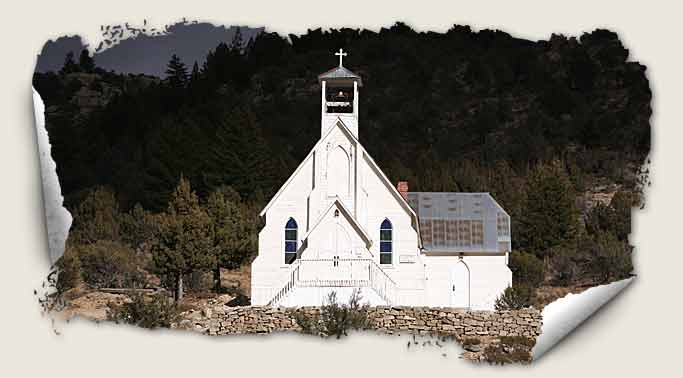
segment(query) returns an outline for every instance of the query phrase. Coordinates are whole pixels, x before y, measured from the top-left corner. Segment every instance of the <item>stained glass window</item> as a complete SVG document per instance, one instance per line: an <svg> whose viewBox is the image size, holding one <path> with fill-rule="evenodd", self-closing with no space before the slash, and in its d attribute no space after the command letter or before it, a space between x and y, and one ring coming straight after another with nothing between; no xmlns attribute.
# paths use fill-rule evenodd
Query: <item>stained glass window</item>
<svg viewBox="0 0 683 378"><path fill-rule="evenodd" d="M285 230L285 264L292 264L296 260L298 243L297 237L298 231L298 226L296 222L293 218L289 218L288 222L286 223Z"/></svg>
<svg viewBox="0 0 683 378"><path fill-rule="evenodd" d="M386 218L382 223L380 227L380 264L392 264L393 240L393 230L391 222Z"/></svg>

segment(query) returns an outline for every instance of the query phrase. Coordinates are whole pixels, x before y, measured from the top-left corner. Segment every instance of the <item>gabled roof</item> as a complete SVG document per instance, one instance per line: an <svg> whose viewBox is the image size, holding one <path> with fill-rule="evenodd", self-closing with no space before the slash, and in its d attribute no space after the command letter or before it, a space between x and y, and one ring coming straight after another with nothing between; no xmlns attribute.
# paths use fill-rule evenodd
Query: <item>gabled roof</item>
<svg viewBox="0 0 683 378"><path fill-rule="evenodd" d="M499 213L505 215L509 225L509 216L489 193L437 192L408 192L408 203L416 211L420 221L424 247L426 251L449 252L464 252L497 251L499 239L497 223ZM474 230L469 227L475 222L482 224L482 244L473 244Z"/></svg>
<svg viewBox="0 0 683 378"><path fill-rule="evenodd" d="M358 86L362 86L362 80L360 76L354 73L341 65L319 75L318 78L319 82L323 80L338 79L347 79L354 80L358 82Z"/></svg>
<svg viewBox="0 0 683 378"><path fill-rule="evenodd" d="M394 196L415 222L414 224L418 237L419 248L422 248L422 243L420 235L420 228L417 214L409 204L402 196L368 153L364 149L354 134L349 130L340 117L337 117L335 124L338 127L357 145L364 158L369 164L372 169L377 173L381 180L387 188ZM321 143L331 134L335 127L330 127L324 136L319 140L306 157L264 208L259 215L264 216L266 212L270 209L277 199L289 185L311 156Z"/></svg>
<svg viewBox="0 0 683 378"><path fill-rule="evenodd" d="M306 162L310 159L314 152L318 147L333 131L336 127L330 127L327 131L313 147L309 153L285 182L259 214L259 216L264 216L265 214L275 202L278 197L283 193L286 188L290 184L293 179L304 166ZM342 130L346 132L351 138L355 138L351 132L345 125L338 116L334 124L339 124L342 126ZM358 143L357 138L354 142Z"/></svg>
<svg viewBox="0 0 683 378"><path fill-rule="evenodd" d="M372 244L372 240L364 229L357 221L350 212L344 205L337 196L336 198L320 216L306 234L303 236L302 241L305 241L314 231L327 215L331 212L334 207L338 208L347 220L358 233L360 237L364 240L366 244L366 248L370 248Z"/></svg>

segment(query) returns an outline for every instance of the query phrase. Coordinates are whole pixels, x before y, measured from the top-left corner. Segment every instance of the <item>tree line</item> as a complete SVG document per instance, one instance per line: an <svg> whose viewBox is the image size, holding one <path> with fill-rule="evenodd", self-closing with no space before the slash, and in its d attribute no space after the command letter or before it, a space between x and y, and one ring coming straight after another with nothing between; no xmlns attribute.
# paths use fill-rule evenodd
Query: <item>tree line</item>
<svg viewBox="0 0 683 378"><path fill-rule="evenodd" d="M69 54L61 71L34 74L34 85L46 103L46 122L65 203L74 216L74 235L88 228L78 212L95 192L107 191L115 198L107 200L122 217L139 219L117 222L123 243L134 250L157 234L156 260L148 262L176 288L191 266L207 270L204 259L195 260L189 251L209 246L209 240L189 242L182 230L199 237L219 219L208 200L223 188L231 188L228 198L239 198L254 240L257 208L273 195L319 138L319 86L315 77L337 63L330 53L341 47L351 53L344 62L365 81L359 99L361 141L392 181L408 180L413 191L490 191L512 217L513 257L511 263L519 286L539 287L542 282L570 283L611 280L628 274L631 248L627 236L631 207L642 202L640 168L650 150L650 90L643 65L628 60L628 53L615 33L599 29L575 39L555 34L546 41L531 42L495 30L472 31L469 27L456 25L445 33L417 32L401 22L378 32L354 29L310 30L301 36L264 32L245 42L237 32L233 41L216 46L201 64L170 56L165 78L109 72L97 67L97 57L82 51L77 61ZM615 183L620 189L610 203L586 210L580 195L593 187ZM98 240L121 243L117 238L96 239L88 241L73 235L73 245L94 245ZM170 252L182 250L189 255L180 258ZM169 231L162 239L156 227ZM136 232L120 231L131 226Z"/></svg>
<svg viewBox="0 0 683 378"><path fill-rule="evenodd" d="M83 283L94 288L144 288L158 284L172 292L176 301L182 299L184 292L184 281L196 273L211 272L213 279L213 290L218 293L222 292L221 269L235 269L254 257L257 249L258 231L261 226L260 221L255 215L255 204L242 199L236 191L229 187L216 188L203 202L192 189L188 180L181 177L165 210L158 213L152 213L137 205L127 212L121 211L114 193L107 188L99 187L89 191L82 202L75 209L65 253L58 266L61 270L58 289L64 291Z"/></svg>

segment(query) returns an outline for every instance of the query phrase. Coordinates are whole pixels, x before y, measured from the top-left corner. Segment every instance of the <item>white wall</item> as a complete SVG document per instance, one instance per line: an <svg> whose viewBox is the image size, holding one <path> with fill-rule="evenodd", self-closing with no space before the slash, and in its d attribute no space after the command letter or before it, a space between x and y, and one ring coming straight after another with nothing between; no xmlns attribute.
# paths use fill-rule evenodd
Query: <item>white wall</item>
<svg viewBox="0 0 683 378"><path fill-rule="evenodd" d="M512 283L512 274L507 266L505 254L497 256L463 256L462 261L469 267L470 277L470 307L475 310L493 310L496 298ZM426 305L431 306L451 306L451 272L461 258L457 256L423 256L426 263L426 273L429 277L426 283Z"/></svg>
<svg viewBox="0 0 683 378"><path fill-rule="evenodd" d="M352 255L339 257L371 258L380 266L380 225L386 218L392 223L392 264L381 265L383 271L397 284L396 304L407 305L451 306L451 271L459 259L455 256L425 256L419 252L417 231L413 228L411 213L397 196L392 183L388 183L362 147L339 126L335 126L320 141L277 196L265 215L266 224L259 234L259 253L252 265L252 303L258 305L267 304L289 279L291 266L284 264L284 226L291 216L298 222L299 247L307 231L319 223L302 250L301 258L331 258L330 251L336 239L335 230L340 229L347 235ZM511 273L506 264L506 255L494 256L465 256L463 260L470 270L470 302L473 309L492 309L496 298L511 282ZM352 223L342 215L334 217L329 205L338 197L372 241L369 249ZM330 291L305 288L292 293L286 303L303 305L322 298ZM348 288L337 288L346 292Z"/></svg>

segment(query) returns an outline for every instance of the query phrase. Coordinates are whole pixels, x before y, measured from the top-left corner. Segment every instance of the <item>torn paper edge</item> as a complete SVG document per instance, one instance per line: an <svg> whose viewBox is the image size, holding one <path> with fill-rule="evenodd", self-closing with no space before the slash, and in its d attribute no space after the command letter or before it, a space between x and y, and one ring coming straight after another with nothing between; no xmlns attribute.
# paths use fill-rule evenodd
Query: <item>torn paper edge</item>
<svg viewBox="0 0 683 378"><path fill-rule="evenodd" d="M63 198L56 170L56 164L52 158L51 153L51 147L45 123L45 107L39 93L32 86L35 122L41 171L42 189L45 210L50 265L54 264L64 253L66 239L72 222L72 216L63 205Z"/></svg>
<svg viewBox="0 0 683 378"><path fill-rule="evenodd" d="M543 320L542 331L532 351L533 359L537 360L604 305L632 283L634 277L610 284L591 288L579 294L570 294L547 305L542 312ZM38 92L32 87L37 138L38 142L46 220L50 263L54 264L64 253L65 243L72 221L72 216L63 205L63 198L56 170L56 165L50 153L51 148L45 124L45 106Z"/></svg>
<svg viewBox="0 0 683 378"><path fill-rule="evenodd" d="M600 286L590 288L579 294L570 294L558 299L544 307L542 314L543 322L541 332L532 351L533 360L537 360L542 356L582 323L632 283L635 277Z"/></svg>

